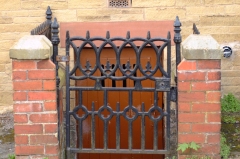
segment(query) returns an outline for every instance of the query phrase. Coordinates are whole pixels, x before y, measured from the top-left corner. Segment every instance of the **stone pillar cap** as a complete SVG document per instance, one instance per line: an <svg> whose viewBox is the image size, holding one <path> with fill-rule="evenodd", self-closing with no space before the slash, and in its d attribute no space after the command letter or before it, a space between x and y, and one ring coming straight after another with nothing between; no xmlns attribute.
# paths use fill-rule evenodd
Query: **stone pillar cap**
<svg viewBox="0 0 240 159"><path fill-rule="evenodd" d="M45 59L49 59L52 55L53 52L52 45L51 41L46 37L43 35L27 35L23 37L16 43L10 48L9 54L10 58L19 59L33 59L37 60L38 59L40 60Z"/></svg>
<svg viewBox="0 0 240 159"><path fill-rule="evenodd" d="M187 59L191 60L204 59L221 59L222 53L220 46L214 38L210 35L199 35L193 34L189 36L182 42L182 53L184 58Z"/></svg>

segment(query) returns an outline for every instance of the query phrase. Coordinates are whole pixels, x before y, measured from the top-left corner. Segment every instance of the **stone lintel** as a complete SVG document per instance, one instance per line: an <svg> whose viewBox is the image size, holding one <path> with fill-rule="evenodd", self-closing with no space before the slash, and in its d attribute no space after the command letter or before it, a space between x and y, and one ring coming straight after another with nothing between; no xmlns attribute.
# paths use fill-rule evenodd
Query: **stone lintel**
<svg viewBox="0 0 240 159"><path fill-rule="evenodd" d="M208 59L221 59L222 54L222 50L220 46L217 42L212 36L208 35L199 35L193 34L189 36L182 42L182 54L184 58L189 60Z"/></svg>
<svg viewBox="0 0 240 159"><path fill-rule="evenodd" d="M10 48L9 54L10 58L15 59L27 59L25 60L31 59L40 60L45 59L49 59L51 56L53 52L52 45L51 41L50 41L43 35L27 35L23 37L16 43Z"/></svg>

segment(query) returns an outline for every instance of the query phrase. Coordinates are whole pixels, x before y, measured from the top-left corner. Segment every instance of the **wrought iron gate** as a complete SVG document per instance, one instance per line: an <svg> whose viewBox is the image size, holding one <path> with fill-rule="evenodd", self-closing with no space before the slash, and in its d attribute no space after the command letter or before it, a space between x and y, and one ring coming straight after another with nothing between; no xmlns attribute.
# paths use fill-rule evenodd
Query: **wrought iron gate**
<svg viewBox="0 0 240 159"><path fill-rule="evenodd" d="M131 38L129 31L125 38L121 37L111 37L109 32L106 33L106 37L91 37L89 32L86 33L86 37L70 37L70 33L66 32L66 56L62 57L62 60L68 61L70 54L70 48L74 49L76 60L72 69L70 69L69 61L66 64L66 145L69 156L72 153L119 153L142 154L165 154L169 153L170 145L170 101L176 101L173 96L176 95L175 89L171 89L171 38L170 31L165 38L158 37L152 38L149 31L146 38L137 37ZM154 96L154 104L147 110L145 110L145 105L143 102L140 110L133 105L133 92L140 91L153 92ZM116 103L116 110L108 104L108 93L112 91L128 91L128 103L123 110L120 110L119 105L120 101ZM82 95L84 91L102 91L104 95L103 102L104 104L97 110L93 101L90 107L83 104ZM135 150L132 146L132 137L133 139L132 127L133 123L139 116L141 119L141 130L138 132L141 133L141 148ZM153 143L153 149L145 149L145 121L146 117L152 121L154 126ZM121 149L120 144L120 117L123 117L128 123L128 149ZM149 61L144 67L141 63L141 56L142 50L148 46L154 49L156 56L156 65L152 66ZM116 119L116 148L112 149L108 147L108 123L114 116ZM96 134L95 129L95 122L97 116L104 123L103 144L103 148L96 148L95 143ZM129 60L124 67L120 60L122 51L129 44L134 51L136 58L136 63L133 67ZM114 52L117 61L112 65L108 59L103 68L100 60L101 54L106 45L110 45ZM91 120L91 147L84 147L83 142L83 127L82 125L88 116ZM78 147L71 147L70 142L70 130L71 132L70 121L71 116L79 123L78 130ZM95 65L91 65L89 61L82 63L80 61L81 54L86 45L90 45L94 52L96 61ZM118 81L129 79L133 80L135 83L133 87L107 87L101 82L108 79ZM181 40L180 29L181 24L177 16L174 26L175 35L174 40L176 44L176 56L178 63L180 60L180 44ZM165 135L165 145L164 149L158 149L158 123L162 120L164 120L166 126ZM84 80L89 78L95 82L94 86L71 86L70 81ZM70 106L70 92L78 92L79 103L71 111ZM164 109L158 105L158 92L165 92L166 96L166 101ZM161 60L160 60L163 55L163 51L166 47L167 53L167 68L165 69ZM145 80L149 80L154 81L155 85L154 87L144 87L141 83ZM153 76L158 70L164 76L160 77ZM143 76L139 77L133 76L139 70ZM96 46L95 41L102 41L99 47ZM154 43L158 41L162 42L162 46L158 46ZM121 71L121 76L115 76L116 71ZM138 46L134 43L141 40L142 44ZM122 41L121 45L117 46L115 41ZM131 116L126 112L133 111L134 115ZM153 116L152 112L157 112L159 116ZM107 116L102 115L104 111L108 112ZM81 75L77 76L76 72L81 71ZM97 70L101 72L101 74L96 75ZM79 111L84 112L79 116Z"/></svg>

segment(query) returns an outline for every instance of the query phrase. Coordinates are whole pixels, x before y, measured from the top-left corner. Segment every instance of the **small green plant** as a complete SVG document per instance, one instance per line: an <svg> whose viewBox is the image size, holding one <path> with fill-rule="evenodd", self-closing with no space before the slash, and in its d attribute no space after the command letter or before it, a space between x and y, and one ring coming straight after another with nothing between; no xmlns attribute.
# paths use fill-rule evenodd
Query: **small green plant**
<svg viewBox="0 0 240 159"><path fill-rule="evenodd" d="M8 157L8 159L15 159L15 155L13 154L9 154Z"/></svg>
<svg viewBox="0 0 240 159"><path fill-rule="evenodd" d="M227 94L229 95L224 95L224 96L221 100L221 106L222 112L236 112L240 111L240 101L231 93Z"/></svg>
<svg viewBox="0 0 240 159"><path fill-rule="evenodd" d="M225 134L221 134L221 142L220 140L221 149L220 153L223 159L228 159L228 158L230 154L230 146L227 145L225 136L223 135Z"/></svg>
<svg viewBox="0 0 240 159"><path fill-rule="evenodd" d="M189 142L191 143L183 143L178 145L177 151L181 150L183 152L187 150L188 149L192 149L197 151L200 147L199 145L194 142Z"/></svg>

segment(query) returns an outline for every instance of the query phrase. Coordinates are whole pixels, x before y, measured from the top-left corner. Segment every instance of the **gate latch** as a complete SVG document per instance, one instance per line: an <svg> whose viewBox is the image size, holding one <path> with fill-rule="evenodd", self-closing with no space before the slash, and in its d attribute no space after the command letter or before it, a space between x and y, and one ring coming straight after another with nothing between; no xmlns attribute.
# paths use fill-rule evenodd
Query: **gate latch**
<svg viewBox="0 0 240 159"><path fill-rule="evenodd" d="M70 61L70 57L68 56L62 56L58 55L57 57L56 55L56 61L61 62L69 62Z"/></svg>
<svg viewBox="0 0 240 159"><path fill-rule="evenodd" d="M174 102L178 101L177 100L177 87L171 87L170 92L171 96L170 100Z"/></svg>

